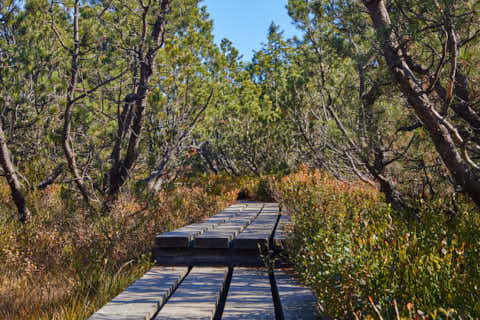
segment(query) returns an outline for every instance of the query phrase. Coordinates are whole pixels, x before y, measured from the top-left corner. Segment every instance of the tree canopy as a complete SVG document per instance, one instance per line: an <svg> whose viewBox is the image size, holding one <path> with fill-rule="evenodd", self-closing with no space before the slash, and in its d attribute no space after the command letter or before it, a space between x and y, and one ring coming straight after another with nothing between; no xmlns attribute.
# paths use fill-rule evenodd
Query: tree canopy
<svg viewBox="0 0 480 320"><path fill-rule="evenodd" d="M272 22L265 44L255 52L252 62L244 62L231 42L225 38L218 46L213 41L212 22L201 2L193 0L138 1L134 0L82 1L11 0L0 3L1 91L0 161L21 221L27 220L30 213L24 196L41 185L59 182L80 195L85 206L102 207L107 214L120 191L129 187L150 194L179 175L227 172L233 175L287 173L302 164L321 169L342 180L357 178L379 187L394 208L414 212L409 198L465 194L478 204L480 197L479 172L479 132L480 128L478 79L479 9L476 1L354 1L289 0L287 9L296 26L303 34L301 38L285 39L279 27Z"/></svg>

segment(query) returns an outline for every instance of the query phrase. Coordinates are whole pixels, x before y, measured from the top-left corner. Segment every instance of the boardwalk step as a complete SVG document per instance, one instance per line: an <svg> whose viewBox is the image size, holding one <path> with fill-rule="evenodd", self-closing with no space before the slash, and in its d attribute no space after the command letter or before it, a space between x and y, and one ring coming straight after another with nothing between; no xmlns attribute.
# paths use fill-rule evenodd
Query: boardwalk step
<svg viewBox="0 0 480 320"><path fill-rule="evenodd" d="M221 319L231 320L254 319L275 319L275 312L270 285L270 281L268 275L265 271L259 269L245 268L234 268L232 278L223 313Z"/></svg>
<svg viewBox="0 0 480 320"><path fill-rule="evenodd" d="M263 208L262 211L255 220L242 231L235 239L233 243L233 248L256 250L260 246L264 248L266 247L277 223L279 213L278 209L272 208Z"/></svg>
<svg viewBox="0 0 480 320"><path fill-rule="evenodd" d="M159 312L154 319L156 320L179 319L199 319L211 320L215 313L216 307L219 301L220 294L222 289L228 272L228 268L214 268L194 267L179 287L168 301L168 302Z"/></svg>
<svg viewBox="0 0 480 320"><path fill-rule="evenodd" d="M241 213L244 208L246 208L246 205L234 205L222 211L218 214L206 220L206 221L186 226L182 228L166 233L157 236L155 240L155 246L163 248L169 248L173 247L178 248L185 248L189 247L191 242L195 237L224 223L230 220Z"/></svg>
<svg viewBox="0 0 480 320"><path fill-rule="evenodd" d="M233 239L249 225L258 215L262 207L245 208L241 213L227 222L222 224L220 224L213 229L205 232L202 234L195 237L193 246L196 248L217 248L215 249L229 248Z"/></svg>
<svg viewBox="0 0 480 320"><path fill-rule="evenodd" d="M150 320L162 305L181 280L188 273L188 268L184 267L154 267L141 278L91 316L88 320L103 320L107 319L112 320L135 320L146 319Z"/></svg>
<svg viewBox="0 0 480 320"><path fill-rule="evenodd" d="M312 320L319 319L320 315L318 312L317 304L317 300L312 291L308 288L299 284L293 277L284 271L280 270L274 270L275 279L281 306L281 311L283 314L283 319L288 320Z"/></svg>
<svg viewBox="0 0 480 320"><path fill-rule="evenodd" d="M172 232L157 236L154 254L158 265L213 266L262 266L263 262L258 251L259 246L264 249L273 239L274 231L280 214L278 204L268 203L245 202L226 209L206 221L181 228Z"/></svg>

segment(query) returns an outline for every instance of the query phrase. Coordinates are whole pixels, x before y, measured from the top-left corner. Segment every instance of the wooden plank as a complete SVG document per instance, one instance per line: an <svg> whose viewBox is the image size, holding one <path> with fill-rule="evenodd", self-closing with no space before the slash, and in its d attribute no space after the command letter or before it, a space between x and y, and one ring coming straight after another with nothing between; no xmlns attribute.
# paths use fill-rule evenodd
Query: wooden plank
<svg viewBox="0 0 480 320"><path fill-rule="evenodd" d="M263 203L263 207L266 208L277 209L278 212L279 208L279 203Z"/></svg>
<svg viewBox="0 0 480 320"><path fill-rule="evenodd" d="M199 223L186 226L176 230L156 236L155 243L158 247L168 247L187 248L195 236L204 232L214 227L216 223Z"/></svg>
<svg viewBox="0 0 480 320"><path fill-rule="evenodd" d="M123 315L117 314L113 315L113 314L108 315L108 314L96 314L90 318L88 319L103 320L146 320L144 319L150 320L150 319L147 314L139 314Z"/></svg>
<svg viewBox="0 0 480 320"><path fill-rule="evenodd" d="M238 204L240 204L248 206L262 206L266 203L262 202L246 200L240 200Z"/></svg>
<svg viewBox="0 0 480 320"><path fill-rule="evenodd" d="M259 211L258 209L247 212L243 211L241 215L239 215L225 223L217 225L214 229L205 232L195 237L193 246L196 248L229 248L231 242L237 234L238 234L258 215Z"/></svg>
<svg viewBox="0 0 480 320"><path fill-rule="evenodd" d="M168 266L237 266L250 267L263 266L263 261L256 250L247 250L231 248L214 248L210 249L206 248L190 248L179 250L175 248L155 248L154 253L157 265Z"/></svg>
<svg viewBox="0 0 480 320"><path fill-rule="evenodd" d="M138 280L104 306L89 318L89 320L101 320L105 319L114 320L130 320L151 319L188 271L187 267L154 267Z"/></svg>
<svg viewBox="0 0 480 320"><path fill-rule="evenodd" d="M318 302L312 291L308 288L298 283L294 278L284 271L280 270L274 271L277 288L279 295L281 307L282 307L283 319L288 320L312 320L319 319L320 315L318 311Z"/></svg>
<svg viewBox="0 0 480 320"><path fill-rule="evenodd" d="M209 320L213 318L220 295L228 272L228 268L210 268L194 267L188 275L154 319L155 320L180 319L196 319Z"/></svg>
<svg viewBox="0 0 480 320"><path fill-rule="evenodd" d="M277 203L263 203L263 206L264 210L276 210L274 211L279 212L279 204Z"/></svg>
<svg viewBox="0 0 480 320"><path fill-rule="evenodd" d="M241 214L242 216L249 215L254 215L254 216L258 215L258 214L262 208L260 207L256 208L248 207L244 209L243 209Z"/></svg>
<svg viewBox="0 0 480 320"><path fill-rule="evenodd" d="M273 244L275 248L283 248L285 242L287 238L287 234L286 229L287 231L288 226L291 222L291 220L290 216L286 214L282 214L280 217L273 239Z"/></svg>
<svg viewBox="0 0 480 320"><path fill-rule="evenodd" d="M273 302L268 274L263 270L248 268L234 268L231 282L225 306L221 320L262 319L275 319L275 311Z"/></svg>
<svg viewBox="0 0 480 320"><path fill-rule="evenodd" d="M222 211L218 214L206 220L206 221L186 226L176 230L156 236L155 243L157 247L164 248L188 248L192 240L197 236L223 223L228 221L242 212L244 205L234 205Z"/></svg>
<svg viewBox="0 0 480 320"><path fill-rule="evenodd" d="M194 240L194 248L230 248L230 243L237 234L242 231L244 227L249 223L245 219L244 221L232 223L225 223L210 231L208 231L198 236Z"/></svg>
<svg viewBox="0 0 480 320"><path fill-rule="evenodd" d="M278 210L275 209L269 210L264 207L262 211L254 221L233 240L233 248L255 250L259 248L259 247L266 248L272 235L274 229L278 219Z"/></svg>

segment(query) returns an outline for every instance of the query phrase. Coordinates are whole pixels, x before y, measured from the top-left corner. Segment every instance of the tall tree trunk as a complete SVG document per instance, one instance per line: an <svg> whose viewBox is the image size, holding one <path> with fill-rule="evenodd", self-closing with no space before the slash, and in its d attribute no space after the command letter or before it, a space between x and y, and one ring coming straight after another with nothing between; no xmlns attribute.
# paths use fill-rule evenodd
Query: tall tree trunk
<svg viewBox="0 0 480 320"><path fill-rule="evenodd" d="M15 167L11 160L11 155L7 143L1 120L0 121L0 163L1 165L10 188L12 197L17 208L18 214L18 218L20 222L24 223L31 215L26 203L23 191L16 172Z"/></svg>
<svg viewBox="0 0 480 320"><path fill-rule="evenodd" d="M466 194L470 196L475 203L480 207L480 178L474 171L460 151L454 141L460 138L455 134L454 130L439 113L436 109L434 104L430 99L423 89L413 73L408 63L408 59L402 52L400 44L401 40L392 30L392 25L384 0L371 0L373 1L362 0L366 7L373 22L374 27L382 38L382 44L383 54L394 78L416 114L429 134L437 151L448 169L456 184L460 186Z"/></svg>

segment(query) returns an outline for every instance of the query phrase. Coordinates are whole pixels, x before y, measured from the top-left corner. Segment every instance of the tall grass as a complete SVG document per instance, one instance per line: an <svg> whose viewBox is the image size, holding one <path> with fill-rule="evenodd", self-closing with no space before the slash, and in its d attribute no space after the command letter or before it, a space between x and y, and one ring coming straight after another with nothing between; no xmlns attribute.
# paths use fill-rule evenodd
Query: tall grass
<svg viewBox="0 0 480 320"><path fill-rule="evenodd" d="M156 234L174 229L214 214L234 201L239 190L239 181L228 177L216 176L196 178L194 183L180 182L173 185L148 200L131 193L122 194L111 215L102 216L95 210L83 208L76 195L58 185L49 186L47 190L31 194L29 200L34 216L26 225L20 225L15 219L7 186L0 185L0 319L84 319L138 278L153 265L150 253Z"/></svg>

